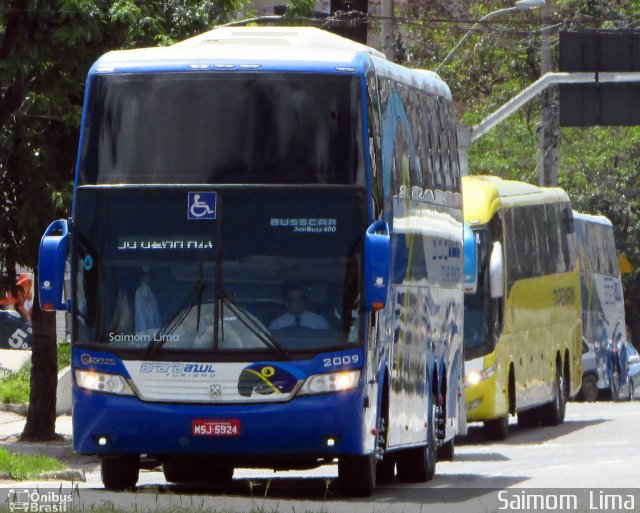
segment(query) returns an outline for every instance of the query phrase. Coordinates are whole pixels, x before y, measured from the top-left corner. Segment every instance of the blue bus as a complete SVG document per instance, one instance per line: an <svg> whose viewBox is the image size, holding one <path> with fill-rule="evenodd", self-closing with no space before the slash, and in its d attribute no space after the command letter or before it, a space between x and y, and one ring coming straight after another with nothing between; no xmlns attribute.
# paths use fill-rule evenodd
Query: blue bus
<svg viewBox="0 0 640 513"><path fill-rule="evenodd" d="M628 377L626 328L624 294L612 222L604 216L573 212L578 255L580 263L582 308L583 354L584 367L580 395L586 401L594 401L601 395L616 400L630 398L633 394L630 389Z"/></svg>
<svg viewBox="0 0 640 513"><path fill-rule="evenodd" d="M42 239L39 264L39 293L43 309L69 309L72 319L73 403L74 451L101 456L103 486L110 490L134 487L145 459L160 462L168 482L231 481L235 468L306 469L337 462L339 486L349 494L370 495L377 481L423 482L434 475L437 457L453 458L453 439L463 422L463 227L455 119L450 89L432 72L410 70L387 61L380 52L315 28L220 28L169 47L110 52L93 64L87 79L71 219L54 221ZM67 298L62 286L66 256L70 261L71 287Z"/></svg>

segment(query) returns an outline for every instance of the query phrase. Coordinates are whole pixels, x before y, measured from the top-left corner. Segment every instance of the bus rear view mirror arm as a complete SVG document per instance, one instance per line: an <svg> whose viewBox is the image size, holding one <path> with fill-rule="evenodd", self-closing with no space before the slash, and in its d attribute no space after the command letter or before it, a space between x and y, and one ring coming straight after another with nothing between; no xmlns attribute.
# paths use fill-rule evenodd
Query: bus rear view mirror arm
<svg viewBox="0 0 640 513"><path fill-rule="evenodd" d="M389 225L384 221L375 221L368 228L365 235L365 307L366 311L372 311L379 310L385 307L389 285L391 251Z"/></svg>
<svg viewBox="0 0 640 513"><path fill-rule="evenodd" d="M68 305L64 297L64 274L68 251L68 222L64 220L56 220L49 225L41 239L38 266L38 282L40 307L45 311L58 310L68 310Z"/></svg>

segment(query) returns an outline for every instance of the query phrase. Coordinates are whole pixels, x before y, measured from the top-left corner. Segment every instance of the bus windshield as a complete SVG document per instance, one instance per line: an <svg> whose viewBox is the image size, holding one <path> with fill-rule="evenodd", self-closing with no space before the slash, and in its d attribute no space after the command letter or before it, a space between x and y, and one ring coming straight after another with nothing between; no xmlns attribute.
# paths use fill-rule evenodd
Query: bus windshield
<svg viewBox="0 0 640 513"><path fill-rule="evenodd" d="M208 219L191 217L194 191L185 188L81 187L77 190L75 252L78 269L75 282L76 325L73 343L116 351L125 350L148 356L161 352L239 353L262 351L283 357L295 352L312 352L361 343L360 280L362 272L362 237L366 209L364 191L354 187L328 190L277 188L259 192L237 188L197 192L201 206L207 204L212 214Z"/></svg>
<svg viewBox="0 0 640 513"><path fill-rule="evenodd" d="M172 183L195 184L318 184L365 185L363 150L360 81L358 77L333 74L268 72L177 72L173 73L136 73L92 76L84 125L78 177L79 185L104 184L151 184Z"/></svg>

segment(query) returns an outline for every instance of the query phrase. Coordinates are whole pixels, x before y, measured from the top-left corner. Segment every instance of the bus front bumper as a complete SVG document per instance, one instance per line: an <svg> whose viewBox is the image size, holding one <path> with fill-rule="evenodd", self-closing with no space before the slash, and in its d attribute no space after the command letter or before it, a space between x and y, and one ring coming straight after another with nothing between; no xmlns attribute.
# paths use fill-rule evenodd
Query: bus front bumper
<svg viewBox="0 0 640 513"><path fill-rule="evenodd" d="M469 385L465 387L465 398L468 422L476 422L494 419L507 413L498 410L496 401L497 393L496 387L497 387L495 375L494 375L474 385Z"/></svg>
<svg viewBox="0 0 640 513"><path fill-rule="evenodd" d="M73 437L74 449L77 453L106 455L125 454L169 455L213 455L255 459L277 455L284 457L288 455L330 458L343 454L362 454L364 445L363 434L364 411L362 390L356 390L345 393L298 397L286 403L220 405L145 403L135 397L90 393L76 389L74 393L73 418ZM215 425L224 425L219 433ZM202 429L203 424L210 424L206 429Z"/></svg>

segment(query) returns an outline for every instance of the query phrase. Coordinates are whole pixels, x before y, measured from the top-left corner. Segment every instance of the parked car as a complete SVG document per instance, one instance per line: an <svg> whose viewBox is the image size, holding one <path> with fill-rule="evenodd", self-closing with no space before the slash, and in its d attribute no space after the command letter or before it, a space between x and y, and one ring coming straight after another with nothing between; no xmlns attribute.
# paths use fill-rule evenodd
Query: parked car
<svg viewBox="0 0 640 513"><path fill-rule="evenodd" d="M592 402L598 398L598 373L596 355L594 347L588 344L587 340L583 336L582 341L582 366L583 370L582 379L582 383L578 398L583 401Z"/></svg>

